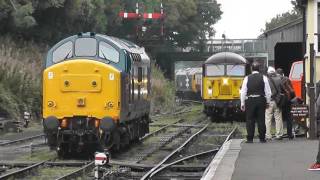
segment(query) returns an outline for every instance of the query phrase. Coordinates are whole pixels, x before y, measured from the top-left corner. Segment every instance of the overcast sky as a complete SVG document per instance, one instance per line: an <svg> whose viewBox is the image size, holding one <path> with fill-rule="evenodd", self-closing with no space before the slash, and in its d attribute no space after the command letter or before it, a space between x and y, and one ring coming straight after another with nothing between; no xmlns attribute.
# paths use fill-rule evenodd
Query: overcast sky
<svg viewBox="0 0 320 180"><path fill-rule="evenodd" d="M289 10L294 9L289 0L217 0L217 2L221 4L221 8L223 12L221 19L218 23L214 25L216 32L215 38L220 39L223 33L225 33L227 38L233 39L238 38L255 38L261 34L261 29L265 28L265 22L270 20L277 15L288 11Z"/></svg>

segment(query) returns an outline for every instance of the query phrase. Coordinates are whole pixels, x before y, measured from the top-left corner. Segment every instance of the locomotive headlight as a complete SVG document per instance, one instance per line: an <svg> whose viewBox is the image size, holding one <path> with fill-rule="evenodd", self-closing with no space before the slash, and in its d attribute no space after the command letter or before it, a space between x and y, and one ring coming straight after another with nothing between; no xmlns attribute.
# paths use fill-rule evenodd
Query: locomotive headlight
<svg viewBox="0 0 320 180"><path fill-rule="evenodd" d="M224 85L228 85L228 79L227 78L223 78L223 83Z"/></svg>
<svg viewBox="0 0 320 180"><path fill-rule="evenodd" d="M100 120L99 119L95 119L95 127L98 128L100 124Z"/></svg>
<svg viewBox="0 0 320 180"><path fill-rule="evenodd" d="M67 128L68 124L68 123L67 119L62 119L61 124L62 129L63 128Z"/></svg>
<svg viewBox="0 0 320 180"><path fill-rule="evenodd" d="M209 87L208 90L208 94L211 95L212 95L213 91L211 87Z"/></svg>

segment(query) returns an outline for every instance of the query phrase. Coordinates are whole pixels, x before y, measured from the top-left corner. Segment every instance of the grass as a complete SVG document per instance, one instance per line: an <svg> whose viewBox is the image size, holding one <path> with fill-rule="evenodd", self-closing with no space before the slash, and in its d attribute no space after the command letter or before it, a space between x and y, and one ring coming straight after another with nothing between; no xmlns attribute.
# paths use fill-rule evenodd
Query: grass
<svg viewBox="0 0 320 180"><path fill-rule="evenodd" d="M0 37L0 115L13 119L21 119L24 111L32 112L33 117L37 120L40 115L41 99L41 90L40 86L41 78L39 78L41 73L42 60L46 51L46 47L41 45L37 46L32 42L28 42L7 37Z"/></svg>
<svg viewBox="0 0 320 180"><path fill-rule="evenodd" d="M151 77L151 90L152 88L151 97L151 114L153 114L163 112L173 112L175 108L175 91L174 82L170 81L164 77L164 74L158 66L153 62L152 62L151 66L152 70Z"/></svg>
<svg viewBox="0 0 320 180"><path fill-rule="evenodd" d="M32 155L30 154L22 156L18 156L20 157L16 160L25 161L34 162L38 162L47 160L56 158L57 156L57 155L56 151L44 150L38 150L34 152L33 153Z"/></svg>
<svg viewBox="0 0 320 180"><path fill-rule="evenodd" d="M36 180L43 179L41 180L49 179L53 179L61 177L72 172L76 170L78 168L72 167L48 167L46 168L40 168L38 172L39 176L34 176L29 178L32 180Z"/></svg>

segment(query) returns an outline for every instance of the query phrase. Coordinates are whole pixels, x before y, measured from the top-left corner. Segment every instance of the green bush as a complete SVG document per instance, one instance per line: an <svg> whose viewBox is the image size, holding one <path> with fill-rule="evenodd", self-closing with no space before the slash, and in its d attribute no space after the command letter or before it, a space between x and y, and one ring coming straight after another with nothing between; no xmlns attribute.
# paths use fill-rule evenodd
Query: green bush
<svg viewBox="0 0 320 180"><path fill-rule="evenodd" d="M9 118L18 119L22 117L24 111L28 111L32 113L33 117L37 118L40 116L41 100L41 66L43 55L46 50L45 47L37 46L32 42L27 42L7 37L0 37L0 114Z"/></svg>
<svg viewBox="0 0 320 180"><path fill-rule="evenodd" d="M153 62L151 65L152 70L151 71L151 92L152 90L151 97L151 113L167 112L171 112L174 110L175 104L175 89L174 82L170 81L164 77L164 75L160 68Z"/></svg>

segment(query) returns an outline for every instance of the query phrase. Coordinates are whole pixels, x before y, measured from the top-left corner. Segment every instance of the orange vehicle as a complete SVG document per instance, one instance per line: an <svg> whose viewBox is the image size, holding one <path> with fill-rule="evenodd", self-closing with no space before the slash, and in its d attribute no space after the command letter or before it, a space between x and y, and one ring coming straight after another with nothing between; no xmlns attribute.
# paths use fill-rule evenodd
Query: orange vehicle
<svg viewBox="0 0 320 180"><path fill-rule="evenodd" d="M289 76L289 80L290 79L294 89L297 98L298 96L301 100L302 98L302 89L303 71L303 61L297 61L292 64Z"/></svg>

